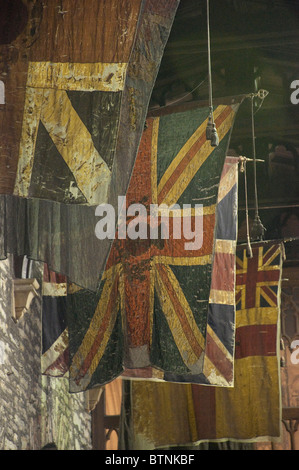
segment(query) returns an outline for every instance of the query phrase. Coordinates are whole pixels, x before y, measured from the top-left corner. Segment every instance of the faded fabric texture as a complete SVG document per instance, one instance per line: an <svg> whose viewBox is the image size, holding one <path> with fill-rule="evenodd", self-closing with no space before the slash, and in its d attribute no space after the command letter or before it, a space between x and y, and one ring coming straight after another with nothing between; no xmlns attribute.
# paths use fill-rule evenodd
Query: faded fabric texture
<svg viewBox="0 0 299 470"><path fill-rule="evenodd" d="M216 211L216 219L215 238L208 311L206 337L206 343L203 370L203 374L199 376L190 374L180 375L165 373L163 379L172 382L189 382L223 386L232 386L234 374L235 322L235 257L237 238L238 188L238 158L226 157L220 180ZM158 371L153 371L154 376L159 377Z"/></svg>
<svg viewBox="0 0 299 470"><path fill-rule="evenodd" d="M13 109L23 108L22 125L16 140L3 148L7 154L15 155L10 164L9 189L6 182L1 189L1 246L0 258L4 259L8 253L20 255L25 254L32 259L46 262L51 270L66 275L74 282L96 292L111 246L111 239L97 240L94 231L96 222L95 209L98 204L108 202L115 207L118 196L126 194L144 125L151 93L179 0L164 0L158 3L147 0L111 0L107 2L103 0L65 0L62 13L60 0L52 0L41 9L37 36L29 49L27 63L22 59L22 81L17 88L22 90L22 96L10 93L10 76L8 82L7 105L4 112L8 114L7 126L4 115L3 138L5 142L11 131L11 121L20 114L11 114ZM18 150L11 151L18 145Z"/></svg>
<svg viewBox="0 0 299 470"><path fill-rule="evenodd" d="M69 365L69 347L67 323L66 311L67 281L66 277L50 271L45 263L42 286L42 345L41 368L42 374L57 377L63 377L68 373Z"/></svg>
<svg viewBox="0 0 299 470"><path fill-rule="evenodd" d="M121 430L121 445L129 449L150 449L168 446L186 445L203 441L241 441L274 440L280 437L281 414L279 368L279 339L280 291L283 251L283 245L265 242L253 245L253 258L249 259L246 255L246 247L240 247L237 252L236 267L236 300L237 304L236 321L235 376L234 387L209 387L191 384L157 383L149 381L124 381L125 392L123 402L123 420Z"/></svg>
<svg viewBox="0 0 299 470"><path fill-rule="evenodd" d="M221 252L234 253L235 233L222 244L216 243L216 215L219 184L224 165L231 132L238 105L218 105L214 113L221 144L216 148L211 146L205 135L209 109L200 107L159 117L148 118L139 149L131 181L126 197L127 210L134 203L141 203L147 212L139 216L139 230L143 229L147 235L144 239L115 239L97 295L71 285L68 297L68 321L71 357L70 372L70 390L80 391L112 380L125 371L140 378L144 377L164 379L164 374L175 374L177 378L202 383L231 384L232 369L231 352L234 330L234 317L230 317L231 325L227 338L228 346L222 343L222 358L231 362L226 372L220 368L219 374L214 373L212 353L206 354L207 325L210 305L216 304L221 299L215 295L214 304L209 303L212 278L213 257L227 259ZM191 240L182 229L180 238L175 238L176 220L182 225L186 215L195 224L194 204L202 204L203 239L201 245L188 250L185 245ZM177 205L169 220L169 238L162 238L163 222L162 218L157 222L149 217L151 204ZM216 315L207 332L220 346L222 338L221 328L217 330ZM233 191L236 190L236 165L232 164ZM215 291L222 288L213 277L213 286ZM127 230L135 220L128 216L127 220ZM157 228L157 237L150 238L150 231ZM223 290L234 291L233 281ZM183 212L183 204L190 204L189 212ZM230 306L234 311L234 299L230 299ZM229 162L224 172L230 173ZM223 194L229 193L228 185Z"/></svg>

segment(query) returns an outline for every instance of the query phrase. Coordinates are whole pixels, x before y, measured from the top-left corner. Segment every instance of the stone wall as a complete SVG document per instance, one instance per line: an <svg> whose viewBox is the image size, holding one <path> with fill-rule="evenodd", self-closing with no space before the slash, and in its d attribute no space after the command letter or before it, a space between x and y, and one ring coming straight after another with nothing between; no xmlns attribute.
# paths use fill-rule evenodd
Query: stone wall
<svg viewBox="0 0 299 470"><path fill-rule="evenodd" d="M86 398L84 393L74 394L68 394L68 380L64 378L52 378L41 375L40 370L41 344L41 279L42 265L38 263L33 263L33 276L37 278L40 285L37 296L33 300L29 310L16 323L12 317L13 275L12 257L0 262L0 450L36 450L40 449L49 442L54 442L59 450L91 450L91 415L86 410Z"/></svg>

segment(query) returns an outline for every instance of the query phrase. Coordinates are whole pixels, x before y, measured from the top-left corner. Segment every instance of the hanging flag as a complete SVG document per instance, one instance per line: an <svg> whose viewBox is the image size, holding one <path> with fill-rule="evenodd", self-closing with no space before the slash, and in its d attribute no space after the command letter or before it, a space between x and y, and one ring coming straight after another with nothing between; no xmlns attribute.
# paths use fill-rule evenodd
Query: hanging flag
<svg viewBox="0 0 299 470"><path fill-rule="evenodd" d="M225 265L233 251L234 237L221 240L223 235L219 234L215 251L215 225L219 182L238 104L218 105L214 112L221 144L216 148L211 146L205 135L209 109L196 106L184 111L148 118L126 197L127 233L138 225L144 235L138 239L131 239L128 233L122 238L116 235L97 296L82 288L68 297L68 314L71 356L70 375L70 386L72 391L78 391L111 381L126 369L141 369L142 378L146 367L158 369L168 374L182 375L201 383L231 384L232 376L231 345L232 337L227 338L229 346L222 342L223 332L211 321L208 332L214 343L206 355L206 335L209 311L212 263L213 255ZM218 280L215 272L210 307L215 322L217 307L220 303L220 290L224 295L222 301L226 302L230 296L230 306L235 309L229 291L234 288L231 283L226 288ZM169 212L168 237L162 236L165 221L151 218L152 207L164 205L169 208L175 205L174 210ZM145 212L139 215L138 224L130 212L133 204L141 205ZM226 372L223 366L214 374L212 364L221 357L220 361L230 361ZM195 205L201 205L201 215L196 219ZM212 351L216 351L216 344L221 353L214 359ZM199 221L202 227L194 231L195 224ZM228 185L223 191L222 197L230 191ZM235 173L236 165L232 165L231 177ZM192 228L184 232L188 221ZM225 171L230 174L230 162ZM230 336L234 333L232 325ZM178 238L178 226L181 230Z"/></svg>
<svg viewBox="0 0 299 470"><path fill-rule="evenodd" d="M236 240L237 196L237 181L238 159L233 157L226 157L220 181L217 205L217 224L215 250L216 254L213 264L208 319L208 340L205 359L206 368L215 375L216 379L210 381L215 385L219 384L232 385L233 369L234 329L235 322L234 305L235 259L234 253ZM43 372L49 375L58 375L55 368L53 372L52 363L56 363L57 357L68 357L68 332L66 326L66 292L64 276L58 276L52 273L50 277L47 265L45 273L43 301L44 309L49 315L43 314L43 335L51 338L42 356ZM174 376L162 373L156 369L149 367L142 369L127 369L121 376L126 377L151 378L181 382L203 380L195 376ZM219 376L222 369L226 372L226 380ZM217 283L220 279L224 288L217 290ZM67 361L63 360L65 374L68 367ZM74 293L74 289L78 291L74 286L69 286L69 292ZM62 326L57 335L57 326L62 324ZM57 338L62 346L56 347ZM58 284L57 279L61 279L62 283ZM221 276L221 271L225 272L225 276ZM217 297L219 303L213 303ZM54 328L54 340L52 332ZM56 315L57 320L53 321Z"/></svg>
<svg viewBox="0 0 299 470"><path fill-rule="evenodd" d="M67 326L66 309L67 281L66 277L55 273L49 270L48 266L45 263L42 287L42 345L41 370L42 374L55 377L63 377L68 373L69 364L68 331Z"/></svg>
<svg viewBox="0 0 299 470"><path fill-rule="evenodd" d="M18 142L18 151L14 151L9 164L6 160L13 150L5 147L4 170L9 177L0 193L4 195L1 202L3 226L0 258L5 257L7 252L26 255L33 259L46 262L52 270L68 276L73 282L95 291L106 263L112 240L99 240L94 236L95 206L107 202L115 206L118 195L125 195L133 168L147 112L148 103L179 0L164 0L160 2L149 0L79 0L75 3L71 0L54 0L41 8L37 36L24 55L20 53L20 91L15 95L10 89L10 82L15 82L13 77L7 77L7 105L3 111L9 115L7 121L3 119L3 140L11 133L11 122L14 116L20 118L15 107L23 107L22 125L17 127L19 133L11 146Z"/></svg>
<svg viewBox="0 0 299 470"><path fill-rule="evenodd" d="M238 158L232 157L226 157L219 185L216 213L216 224L214 254L209 302L208 319L206 337L206 346L203 369L203 374L199 375L186 374L182 375L171 374L152 367L140 369L126 369L121 375L125 378L140 378L153 379L161 381L203 383L212 385L227 386L233 386L235 322L235 254L237 235L238 176Z"/></svg>
<svg viewBox="0 0 299 470"><path fill-rule="evenodd" d="M162 380L173 382L189 382L223 386L233 386L234 366L235 322L235 257L237 237L238 191L238 165L239 159L234 157L226 157L220 180L216 211L216 222L214 252L213 258L207 322L205 355L204 359L203 374L199 376L189 374L178 376L165 372ZM156 378L163 375L156 370L152 375Z"/></svg>
<svg viewBox="0 0 299 470"><path fill-rule="evenodd" d="M125 381L126 394L123 401L126 405L123 415L121 443L126 442L126 449L152 449L157 447L183 445L205 441L230 440L247 442L262 439L274 440L279 438L281 429L281 414L279 368L279 338L280 290L283 254L283 245L273 242L266 242L253 245L253 258L247 258L246 247L240 247L237 252L236 267L236 299L237 303L236 320L235 371L234 387L209 387L191 384L156 383L151 381Z"/></svg>

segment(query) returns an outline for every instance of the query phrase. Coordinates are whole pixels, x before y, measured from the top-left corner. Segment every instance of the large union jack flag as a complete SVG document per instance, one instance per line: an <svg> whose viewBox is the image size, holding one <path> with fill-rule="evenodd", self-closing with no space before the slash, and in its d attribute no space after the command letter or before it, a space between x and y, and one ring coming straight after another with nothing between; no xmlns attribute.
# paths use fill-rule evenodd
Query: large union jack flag
<svg viewBox="0 0 299 470"><path fill-rule="evenodd" d="M248 308L273 307L277 307L277 285L280 273L277 267L280 254L280 246L274 245L268 247L266 246L255 247L256 254L252 258L248 258L243 250L243 257L236 257L237 266L236 273L237 278L236 297L237 306L241 309Z"/></svg>
<svg viewBox="0 0 299 470"><path fill-rule="evenodd" d="M68 297L68 318L71 357L70 372L70 390L78 391L109 382L120 374L176 381L194 381L198 383L231 385L232 352L229 346L232 342L233 329L228 333L216 326L225 323L219 314L221 305L228 305L234 309L234 271L228 268L235 265L231 258L234 253L235 232L228 235L218 224L216 234L216 213L220 200L226 200L226 207L234 207L226 213L236 210L236 178L236 163L229 162L224 166L230 135L238 105L219 105L215 110L215 119L221 145L214 149L206 139L206 126L209 112L208 108L196 108L183 112L149 118L140 145L126 200L126 208L135 203L141 203L150 215L151 204L172 206L176 204L176 210L170 213L169 238L158 237L133 240L115 238L97 294L71 285ZM180 239L175 234L175 218L182 222L187 215L193 228L195 223L195 204L202 204L201 218L203 230L202 244L191 250L186 250L186 243L190 241L182 230ZM226 286L217 273L212 274L213 258L219 265L225 266L228 282ZM224 169L225 179L222 194L218 191L221 173ZM152 228L152 219L142 220L147 226L147 234ZM222 369L215 366L221 355ZM190 204L187 214L183 208L184 204ZM208 351L207 344L215 346Z"/></svg>

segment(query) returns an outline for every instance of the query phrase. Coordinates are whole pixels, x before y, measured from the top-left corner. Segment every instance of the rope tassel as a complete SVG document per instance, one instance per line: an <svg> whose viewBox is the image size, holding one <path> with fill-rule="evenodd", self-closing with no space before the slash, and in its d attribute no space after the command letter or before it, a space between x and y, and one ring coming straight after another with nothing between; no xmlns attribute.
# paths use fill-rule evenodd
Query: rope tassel
<svg viewBox="0 0 299 470"><path fill-rule="evenodd" d="M262 223L258 214L256 214L251 229L251 235L252 239L257 240L263 240L265 231L266 230Z"/></svg>
<svg viewBox="0 0 299 470"><path fill-rule="evenodd" d="M209 88L209 101L210 113L206 130L206 139L210 141L212 147L217 147L219 144L219 139L213 115L212 92L212 84L211 61L211 57L210 34L210 29L209 6L209 0L207 0L207 28L208 50L208 66Z"/></svg>
<svg viewBox="0 0 299 470"><path fill-rule="evenodd" d="M209 116L206 131L206 138L207 140L211 140L212 138L213 122L212 111Z"/></svg>
<svg viewBox="0 0 299 470"><path fill-rule="evenodd" d="M217 147L219 144L219 139L215 123L213 123L212 131L211 142L211 146L213 147Z"/></svg>

